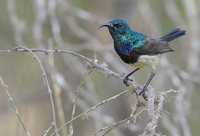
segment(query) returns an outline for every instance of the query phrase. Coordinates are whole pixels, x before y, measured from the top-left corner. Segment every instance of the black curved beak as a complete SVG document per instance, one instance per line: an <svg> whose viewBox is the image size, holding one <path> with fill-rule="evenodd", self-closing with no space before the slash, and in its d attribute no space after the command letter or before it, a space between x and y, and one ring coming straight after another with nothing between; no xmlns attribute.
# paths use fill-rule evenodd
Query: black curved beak
<svg viewBox="0 0 200 136"><path fill-rule="evenodd" d="M111 23L103 23L105 24L101 24L98 28L99 29L103 27L113 27L113 24Z"/></svg>

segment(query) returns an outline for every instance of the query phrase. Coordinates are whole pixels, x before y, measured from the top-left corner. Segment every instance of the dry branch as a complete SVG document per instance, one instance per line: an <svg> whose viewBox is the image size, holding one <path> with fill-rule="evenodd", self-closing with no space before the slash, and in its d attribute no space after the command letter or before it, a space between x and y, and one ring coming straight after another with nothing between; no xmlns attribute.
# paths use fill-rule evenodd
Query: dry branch
<svg viewBox="0 0 200 136"><path fill-rule="evenodd" d="M119 73L114 72L108 68L105 64L99 64L97 60L91 60L91 59L84 56L80 54L70 51L63 50L59 49L29 49L30 51L34 53L35 52L39 52L47 54L50 53L63 53L70 54L74 56L78 57L88 62L89 62L88 67L88 69L92 69L100 71L104 73L108 76L111 77L109 76L113 77L112 76L117 78L123 80L123 78L122 74L117 74ZM14 48L10 50L0 50L0 53L6 53L23 52L28 52L27 50L22 48L23 47L17 47L15 48ZM133 89L138 90L142 89L142 86L135 84L137 83L131 82L130 84L131 88L135 88Z"/></svg>
<svg viewBox="0 0 200 136"><path fill-rule="evenodd" d="M25 47L17 47L10 50L0 50L0 53L19 53L26 52L30 53L33 57L35 59L36 59L40 66L42 70L43 76L45 83L47 86L50 97L52 107L53 117L53 122L51 126L44 133L45 136L53 126L55 128L55 132L50 136L52 136L55 134L58 136L58 131L59 131L79 118L84 116L88 114L89 112L93 111L98 108L98 107L115 99L125 94L126 93L131 92L136 90L140 90L143 88L142 87L134 82L130 82L130 89L122 92L114 96L100 102L86 111L74 117L74 111L72 114L72 119L63 125L58 129L57 128L55 114L54 102L53 101L52 92L44 69L41 62L35 53L38 52L47 54L52 53L64 53L72 55L78 57L82 59L88 63L87 67L89 71L97 70L102 72L108 76L112 76L117 78L123 80L123 76L109 69L107 65L103 64L99 64L97 60L93 60L82 55L74 52L64 50L56 49L29 49ZM157 127L159 118L161 117L161 114L164 101L164 96L171 92L174 92L174 90L170 90L165 92L158 93L156 94L153 88L149 88L151 89L147 91L148 93L148 100L147 105L149 116L149 121L142 135L147 136L160 135L155 132L155 128ZM97 130L96 134L102 131L106 130L104 134L104 135L111 131L113 128L128 121L133 118L136 119L136 117L145 111L146 111L145 107L143 110L137 113L132 113L131 116L123 120L116 123L114 123L106 127L102 128L99 132ZM77 96L74 98L76 98L74 103L76 102ZM140 102L138 98L138 103ZM137 110L137 105L135 110ZM146 105L145 102L144 105Z"/></svg>

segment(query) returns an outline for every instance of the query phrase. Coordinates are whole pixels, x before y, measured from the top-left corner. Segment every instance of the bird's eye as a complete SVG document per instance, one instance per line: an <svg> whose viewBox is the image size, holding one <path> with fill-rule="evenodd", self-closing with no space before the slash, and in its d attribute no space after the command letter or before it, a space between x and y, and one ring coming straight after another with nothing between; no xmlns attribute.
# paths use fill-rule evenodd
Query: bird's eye
<svg viewBox="0 0 200 136"><path fill-rule="evenodd" d="M119 23L118 24L114 24L115 27L119 28L123 25Z"/></svg>

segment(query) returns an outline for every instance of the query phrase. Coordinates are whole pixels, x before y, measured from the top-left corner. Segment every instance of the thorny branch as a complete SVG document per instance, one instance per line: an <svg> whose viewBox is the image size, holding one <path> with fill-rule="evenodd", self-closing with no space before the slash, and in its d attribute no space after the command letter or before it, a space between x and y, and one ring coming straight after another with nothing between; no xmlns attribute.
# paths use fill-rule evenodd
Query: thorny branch
<svg viewBox="0 0 200 136"><path fill-rule="evenodd" d="M73 52L64 50L56 49L29 49L25 47L17 47L10 50L0 50L0 53L7 53L24 52L28 52L32 55L34 59L36 59L40 66L42 70L45 83L47 86L50 97L52 107L53 117L53 122L51 126L44 133L45 136L50 130L52 126L53 127L55 128L55 132L50 136L52 136L55 134L58 136L58 131L59 131L77 119L84 116L88 113L95 110L96 109L100 106L111 101L126 93L133 91L142 89L142 87L134 82L130 82L130 89L122 92L114 96L100 102L86 111L74 117L69 121L63 125L58 129L56 124L55 111L52 93L46 74L41 62L37 56L36 56L35 52L46 53L44 54L55 53L63 53L70 54L74 56L78 57L88 62L88 64L87 68L92 71L96 70L100 71L104 73L108 76L112 76L122 80L123 76L110 70L107 65L103 64L99 64L97 60L92 60L80 54ZM170 90L168 91L155 94L155 92L153 88L149 88L147 107L149 115L150 121L149 121L145 130L142 135L149 136L158 135L160 135L155 132L155 128L157 127L159 118L160 118L162 111L163 104L165 99L164 96L171 92L176 92L178 91ZM107 130L104 134L104 135L111 131L113 128L128 121L129 122L132 118L135 120L137 116L138 116L145 111L146 111L146 107L144 109L137 113L135 112L125 119L116 123L114 123L108 126L101 129L94 134L96 134L102 131L103 130ZM146 103L143 104L146 105ZM139 98L138 101L139 103Z"/></svg>

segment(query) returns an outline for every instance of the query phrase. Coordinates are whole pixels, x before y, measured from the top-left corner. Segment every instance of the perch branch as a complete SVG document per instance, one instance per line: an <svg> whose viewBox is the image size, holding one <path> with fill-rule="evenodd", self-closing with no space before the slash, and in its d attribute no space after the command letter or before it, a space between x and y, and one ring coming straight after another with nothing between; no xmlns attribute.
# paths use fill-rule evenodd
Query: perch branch
<svg viewBox="0 0 200 136"><path fill-rule="evenodd" d="M78 57L88 62L89 62L88 65L88 69L92 69L100 71L104 73L108 76L112 76L117 78L123 80L123 75L121 74L117 74L119 73L114 72L108 68L105 64L99 64L97 60L93 60L87 57L77 53L71 51L63 50L55 48L56 49L29 49L32 53L37 52L48 54L51 53L63 53L70 54L74 56ZM21 52L28 52L28 50L21 48L22 47L17 47L15 48L14 48L10 50L0 50L0 53L4 53ZM129 82L129 86L130 84L131 88L135 88L135 90L141 90L142 88L143 87L133 82Z"/></svg>

